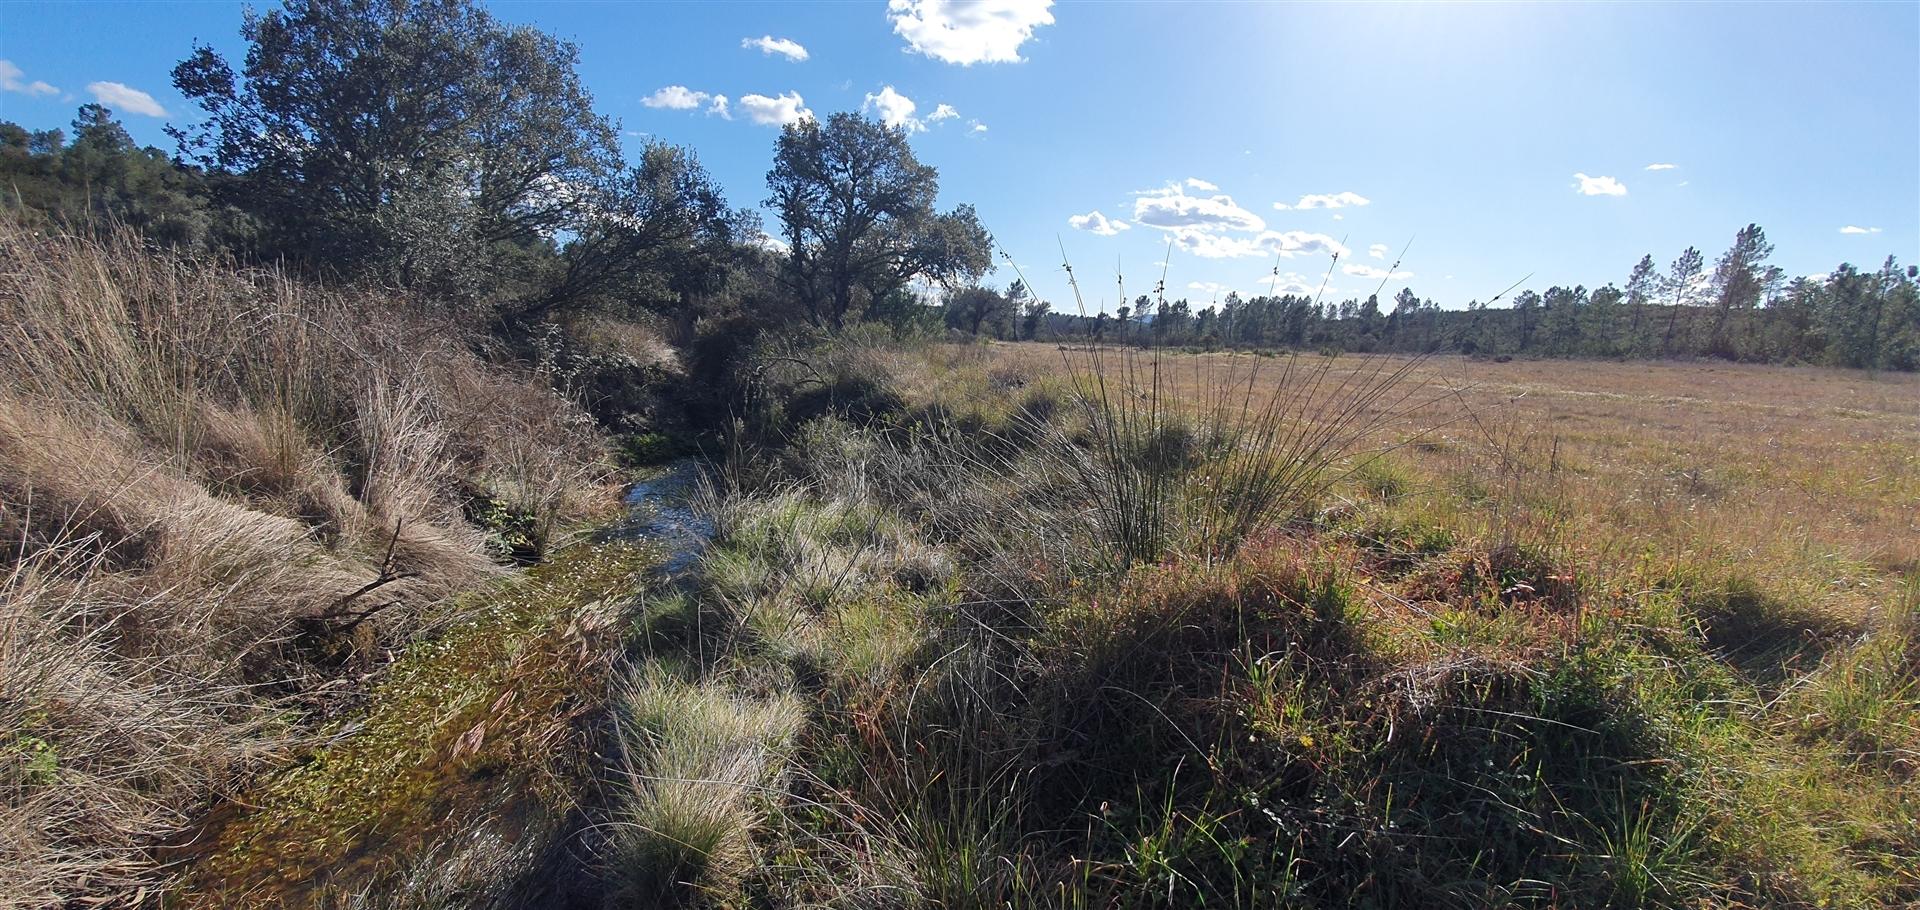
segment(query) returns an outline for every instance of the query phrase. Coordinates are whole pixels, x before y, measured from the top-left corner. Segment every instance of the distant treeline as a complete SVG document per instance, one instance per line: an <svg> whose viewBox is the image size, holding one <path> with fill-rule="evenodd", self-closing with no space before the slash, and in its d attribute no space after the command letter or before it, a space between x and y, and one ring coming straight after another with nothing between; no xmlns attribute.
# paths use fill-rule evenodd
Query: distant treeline
<svg viewBox="0 0 1920 910"><path fill-rule="evenodd" d="M1554 287L1520 292L1507 304L1470 302L1464 310L1447 310L1405 287L1384 304L1375 296L1331 302L1293 294L1244 298L1236 293L1199 308L1187 300L1141 296L1114 313L1084 316L1055 312L1048 302L1034 300L1017 280L1007 292L971 291L949 297L941 312L948 328L1009 339L1087 338L1132 345L1213 348L1300 348L1351 352L1456 353L1477 356L1624 358L1708 357L1751 362L1820 364L1866 369L1920 370L1920 292L1914 268L1889 259L1871 272L1843 263L1827 276L1787 280L1779 268L1764 263L1771 249L1761 228L1749 224L1709 272L1699 250L1688 248L1663 274L1648 255L1633 268L1624 287Z"/></svg>

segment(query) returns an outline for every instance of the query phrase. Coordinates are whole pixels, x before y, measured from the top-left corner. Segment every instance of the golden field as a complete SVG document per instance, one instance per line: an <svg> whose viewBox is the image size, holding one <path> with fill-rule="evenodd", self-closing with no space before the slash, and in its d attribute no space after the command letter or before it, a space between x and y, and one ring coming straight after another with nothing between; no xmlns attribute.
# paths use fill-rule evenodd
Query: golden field
<svg viewBox="0 0 1920 910"><path fill-rule="evenodd" d="M1418 359L1402 390L1413 392L1378 443L1390 450L1383 461L1411 481L1398 495L1410 508L1446 511L1500 487L1532 506L1529 521L1548 521L1568 554L1624 584L1686 567L1744 575L1772 593L1857 623L1903 580L1920 574L1920 376L1813 368L1682 362L1516 361L1501 363L1444 356ZM1175 397L1198 397L1208 376L1251 375L1258 399L1323 366L1321 354L1302 354L1290 381L1285 356L1215 353L1160 355L1162 381ZM992 345L989 368L1044 374L1084 368L1088 354L1051 343ZM1404 357L1343 355L1329 366L1328 383L1406 365ZM1144 365L1153 355L1103 351L1108 368L1128 357Z"/></svg>

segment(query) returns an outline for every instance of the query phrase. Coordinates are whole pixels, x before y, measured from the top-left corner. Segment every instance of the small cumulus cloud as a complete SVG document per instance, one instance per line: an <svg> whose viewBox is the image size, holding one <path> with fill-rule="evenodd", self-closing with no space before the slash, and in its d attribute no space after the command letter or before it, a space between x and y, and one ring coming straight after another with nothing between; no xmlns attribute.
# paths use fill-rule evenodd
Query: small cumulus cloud
<svg viewBox="0 0 1920 910"><path fill-rule="evenodd" d="M26 81L24 72L9 60L0 59L0 90L26 95L30 97L56 95L61 92L58 88L43 81Z"/></svg>
<svg viewBox="0 0 1920 910"><path fill-rule="evenodd" d="M167 111L148 93L117 82L92 82L86 88L100 104L117 111L153 117L167 117Z"/></svg>
<svg viewBox="0 0 1920 910"><path fill-rule="evenodd" d="M1231 258L1280 256L1286 258L1315 254L1331 255L1336 251L1344 255L1347 249L1328 235L1301 231L1263 231L1256 234L1236 235L1195 228L1173 228L1170 233L1177 248L1201 258Z"/></svg>
<svg viewBox="0 0 1920 910"><path fill-rule="evenodd" d="M728 96L692 90L682 85L669 85L641 99L641 104L649 108L672 110L695 110L704 107L707 114L720 116L724 119L732 119Z"/></svg>
<svg viewBox="0 0 1920 910"><path fill-rule="evenodd" d="M1086 214L1069 217L1068 222L1072 227L1102 236L1113 236L1132 227L1123 220L1107 218L1101 211L1095 210Z"/></svg>
<svg viewBox="0 0 1920 910"><path fill-rule="evenodd" d="M1198 178L1188 177L1185 181L1186 187L1202 191L1212 192L1218 190L1218 186L1208 181L1202 180Z"/></svg>
<svg viewBox="0 0 1920 910"><path fill-rule="evenodd" d="M1350 263L1341 269L1344 274L1369 279L1381 279L1404 280L1414 277L1414 273L1407 271L1391 271L1364 264L1354 264Z"/></svg>
<svg viewBox="0 0 1920 910"><path fill-rule="evenodd" d="M1321 292L1321 286L1326 278L1318 276L1308 276L1292 271L1275 271L1258 277L1259 290L1276 295L1286 294L1311 296ZM1326 288L1330 292L1337 292L1336 288Z"/></svg>
<svg viewBox="0 0 1920 910"><path fill-rule="evenodd" d="M1338 193L1324 194L1305 194L1292 206L1282 202L1275 202L1272 207L1277 210L1336 209L1369 205L1372 200L1351 191L1343 191Z"/></svg>
<svg viewBox="0 0 1920 910"><path fill-rule="evenodd" d="M865 96L861 109L863 113L869 112L877 113L886 126L912 132L924 131L925 126L914 114L918 106L912 100L896 91L892 85L885 85L879 93L870 93Z"/></svg>
<svg viewBox="0 0 1920 910"><path fill-rule="evenodd" d="M949 119L957 118L959 114L950 104L940 103L930 115L926 118L927 122L936 123Z"/></svg>
<svg viewBox="0 0 1920 910"><path fill-rule="evenodd" d="M969 121L971 132L978 134L987 132L989 130L988 126L982 123L976 119Z"/></svg>
<svg viewBox="0 0 1920 910"><path fill-rule="evenodd" d="M1019 50L1037 28L1055 23L1048 0L889 0L887 15L896 33L907 41L907 50L949 63L968 66L978 63L1010 63L1022 61Z"/></svg>
<svg viewBox="0 0 1920 910"><path fill-rule="evenodd" d="M1623 196L1627 194L1627 187L1612 176L1589 176L1583 173L1577 173L1573 175L1576 181L1572 186L1579 194L1587 196Z"/></svg>
<svg viewBox="0 0 1920 910"><path fill-rule="evenodd" d="M1218 297L1235 292L1234 288L1215 282L1194 281L1188 283L1187 289Z"/></svg>
<svg viewBox="0 0 1920 910"><path fill-rule="evenodd" d="M1196 228L1205 230L1261 231L1267 226L1260 217L1238 205L1231 197L1223 194L1208 196L1188 196L1180 185L1171 185L1160 190L1141 195L1135 199L1133 216L1135 221L1148 226L1165 229L1182 228Z"/></svg>
<svg viewBox="0 0 1920 910"><path fill-rule="evenodd" d="M762 125L785 126L815 119L813 112L804 106L803 97L797 92L786 92L774 97L757 94L742 95L736 102L736 108L753 123Z"/></svg>
<svg viewBox="0 0 1920 910"><path fill-rule="evenodd" d="M1371 258L1378 259L1385 259L1389 248L1384 244L1377 244L1371 244L1368 248L1368 254Z"/></svg>
<svg viewBox="0 0 1920 910"><path fill-rule="evenodd" d="M1883 230L1879 227L1864 227L1853 225L1848 225L1839 229L1839 233L1856 235L1865 234L1876 234Z"/></svg>
<svg viewBox="0 0 1920 910"><path fill-rule="evenodd" d="M641 104L649 108L677 110L692 110L705 104L712 96L705 92L694 91L682 85L668 85L641 99Z"/></svg>
<svg viewBox="0 0 1920 910"><path fill-rule="evenodd" d="M1649 171L1659 171L1676 169L1678 165L1670 163L1654 163L1645 166L1644 170Z"/></svg>
<svg viewBox="0 0 1920 910"><path fill-rule="evenodd" d="M793 62L806 61L809 57L809 52L799 43L787 38L775 38L769 34L758 38L742 38L741 47L748 49L759 49L765 56L780 55Z"/></svg>

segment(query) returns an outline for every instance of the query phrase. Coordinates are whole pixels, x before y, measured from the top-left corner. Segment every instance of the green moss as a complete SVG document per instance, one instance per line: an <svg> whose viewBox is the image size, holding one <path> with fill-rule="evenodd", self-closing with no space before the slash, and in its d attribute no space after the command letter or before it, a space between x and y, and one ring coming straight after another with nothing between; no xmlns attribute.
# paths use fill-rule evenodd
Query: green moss
<svg viewBox="0 0 1920 910"><path fill-rule="evenodd" d="M475 820L510 826L509 839L563 814L571 798L568 780L581 769L573 719L598 706L612 658L621 643L620 606L641 589L658 555L648 548L616 544L573 548L511 583L473 597L469 617L435 639L417 643L395 663L361 715L339 725L334 740L299 764L268 779L235 805L247 807L214 824L209 850L187 877L180 895L187 906L231 906L242 893L252 905L293 900L325 878L371 877L429 851L454 832L472 835Z"/></svg>

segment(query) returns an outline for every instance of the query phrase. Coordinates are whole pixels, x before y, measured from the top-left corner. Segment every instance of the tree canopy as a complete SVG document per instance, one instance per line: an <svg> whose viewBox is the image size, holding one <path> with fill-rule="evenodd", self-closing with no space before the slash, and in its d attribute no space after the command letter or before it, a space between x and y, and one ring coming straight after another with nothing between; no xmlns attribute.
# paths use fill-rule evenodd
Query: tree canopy
<svg viewBox="0 0 1920 910"><path fill-rule="evenodd" d="M961 205L946 213L936 213L937 171L916 159L903 132L854 113L837 113L823 123L811 119L787 126L777 143L774 165L766 177L771 194L766 203L779 219L789 247L781 276L814 323L838 329L863 302L880 299L918 279L951 286L977 279L991 267L991 238L969 205Z"/></svg>
<svg viewBox="0 0 1920 910"><path fill-rule="evenodd" d="M508 316L538 315L602 298L616 288L679 299L712 285L716 257L742 224L688 150L651 146L630 171L619 152L615 124L598 114L576 71L577 49L533 28L502 24L469 0L288 0L281 9L248 13L242 33L251 46L239 71L208 47L199 47L174 70L174 85L209 114L204 125L173 131L183 156L231 179L218 185L261 220L258 254L382 281L449 301L484 304Z"/></svg>

